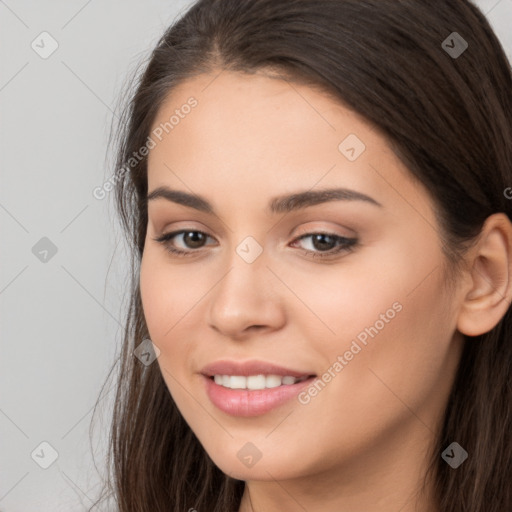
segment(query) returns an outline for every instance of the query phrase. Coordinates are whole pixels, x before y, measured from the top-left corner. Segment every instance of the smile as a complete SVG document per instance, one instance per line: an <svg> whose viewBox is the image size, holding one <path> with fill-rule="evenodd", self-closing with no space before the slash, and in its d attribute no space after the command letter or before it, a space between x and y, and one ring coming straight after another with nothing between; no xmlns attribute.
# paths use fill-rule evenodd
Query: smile
<svg viewBox="0 0 512 512"><path fill-rule="evenodd" d="M243 376L221 375L214 375L213 379L215 383L221 386L232 389L239 389L258 390L270 388L274 388L285 385L292 385L307 379L308 376L297 378L292 376L266 375L261 374L259 375Z"/></svg>
<svg viewBox="0 0 512 512"><path fill-rule="evenodd" d="M316 376L306 376L298 378L289 376L266 375L242 376L217 374L216 376L201 376L204 382L206 394L213 405L222 412L231 416L240 417L250 417L263 415L291 401L296 404L297 400L291 400L312 383ZM249 386L261 386L254 390ZM267 378L270 385L267 388ZM216 383L221 380L222 378L222 383ZM228 385L223 384L225 380Z"/></svg>

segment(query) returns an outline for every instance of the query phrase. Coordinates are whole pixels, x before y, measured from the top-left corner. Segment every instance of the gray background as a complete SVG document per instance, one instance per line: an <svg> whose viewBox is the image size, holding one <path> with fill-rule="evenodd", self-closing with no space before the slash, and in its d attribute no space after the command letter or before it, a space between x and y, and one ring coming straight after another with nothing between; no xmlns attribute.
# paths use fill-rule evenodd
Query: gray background
<svg viewBox="0 0 512 512"><path fill-rule="evenodd" d="M119 352L126 258L110 195L101 201L92 196L93 189L103 184L113 171L107 146L112 119L127 80L156 43L163 31L192 1L92 0L0 1L0 156L1 172L0 195L1 256L0 273L1 342L0 361L0 512L61 512L85 511L97 494L102 471L112 394L107 389L94 425L92 448L88 437L93 406L115 355ZM486 13L512 61L512 0L481 0L476 3ZM52 40L40 34L46 30L58 44L57 50L45 60L31 47L33 40L39 53L51 49ZM52 451L41 442L49 443L59 456L46 470L39 466L52 462ZM44 238L49 239L58 252L53 254Z"/></svg>

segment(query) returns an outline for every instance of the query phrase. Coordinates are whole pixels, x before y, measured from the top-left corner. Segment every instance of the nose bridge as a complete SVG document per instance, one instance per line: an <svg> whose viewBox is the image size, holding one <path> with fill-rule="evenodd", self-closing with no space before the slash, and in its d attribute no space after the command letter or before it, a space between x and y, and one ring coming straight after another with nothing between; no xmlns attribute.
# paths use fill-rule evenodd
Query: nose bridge
<svg viewBox="0 0 512 512"><path fill-rule="evenodd" d="M244 261L247 265L251 265L257 262L257 261L262 255L264 251L263 246L251 235L247 236L236 246L235 251L239 258Z"/></svg>
<svg viewBox="0 0 512 512"><path fill-rule="evenodd" d="M228 270L224 277L219 283L216 300L235 301L239 298L243 298L246 304L259 302L258 296L265 288L265 283L268 278L267 258L263 248L255 238L250 236L244 238L240 243L233 248L230 256L227 261Z"/></svg>
<svg viewBox="0 0 512 512"><path fill-rule="evenodd" d="M272 275L267 266L268 261L262 246L252 237L245 237L233 250L230 257L226 259L227 272L223 276L212 291L209 310L209 324L228 336L234 336L252 325L265 326L277 325L282 319L282 313L274 287L269 285Z"/></svg>

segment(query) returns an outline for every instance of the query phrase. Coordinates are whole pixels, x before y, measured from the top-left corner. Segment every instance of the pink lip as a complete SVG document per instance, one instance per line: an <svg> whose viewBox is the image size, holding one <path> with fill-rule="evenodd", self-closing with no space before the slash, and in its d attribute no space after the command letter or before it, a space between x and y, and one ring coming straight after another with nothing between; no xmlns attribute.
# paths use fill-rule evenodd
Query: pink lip
<svg viewBox="0 0 512 512"><path fill-rule="evenodd" d="M299 394L302 389L311 384L316 377L311 377L303 381L290 385L282 385L278 387L259 390L236 389L232 389L216 384L212 378L203 375L202 377L205 382L206 392L212 403L219 409L225 413L233 416L246 417L256 416L264 414L281 405Z"/></svg>
<svg viewBox="0 0 512 512"><path fill-rule="evenodd" d="M262 415L281 405L296 396L317 377L310 372L304 372L286 368L262 361L248 361L244 362L226 361L218 361L204 367L201 371L203 377L206 393L213 404L223 412L232 416L247 417ZM246 376L259 374L268 375L291 376L298 378L308 376L306 380L293 384L260 390L232 389L216 384L213 379L212 375L231 375Z"/></svg>
<svg viewBox="0 0 512 512"><path fill-rule="evenodd" d="M221 375L235 375L239 376L260 375L260 374L267 375L292 376L298 378L305 376L313 375L313 372L295 370L275 365L268 362L256 360L241 362L222 360L207 365L199 372L206 376Z"/></svg>

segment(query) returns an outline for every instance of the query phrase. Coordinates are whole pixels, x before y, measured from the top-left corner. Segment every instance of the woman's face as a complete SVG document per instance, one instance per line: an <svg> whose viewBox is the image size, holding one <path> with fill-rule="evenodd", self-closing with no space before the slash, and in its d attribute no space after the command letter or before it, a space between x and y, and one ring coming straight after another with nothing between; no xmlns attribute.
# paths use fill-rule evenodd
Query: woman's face
<svg viewBox="0 0 512 512"><path fill-rule="evenodd" d="M443 255L432 203L425 189L414 180L386 144L385 139L357 115L317 90L259 74L249 76L225 71L220 74L201 75L173 90L154 121L148 160L148 193L162 187L170 191L148 200L148 225L140 276L143 307L151 339L161 352L157 361L170 393L182 414L211 458L225 473L242 480L290 479L335 472L344 467L365 470L369 479L390 456L404 472L419 464L441 419L462 348L462 336L456 331L457 293L446 292ZM163 242L154 239L179 230L186 231ZM329 189L346 189L321 198L318 194ZM270 376L310 377L302 382ZM187 251L185 256L173 254L168 249ZM207 369L219 361L226 366Z"/></svg>

